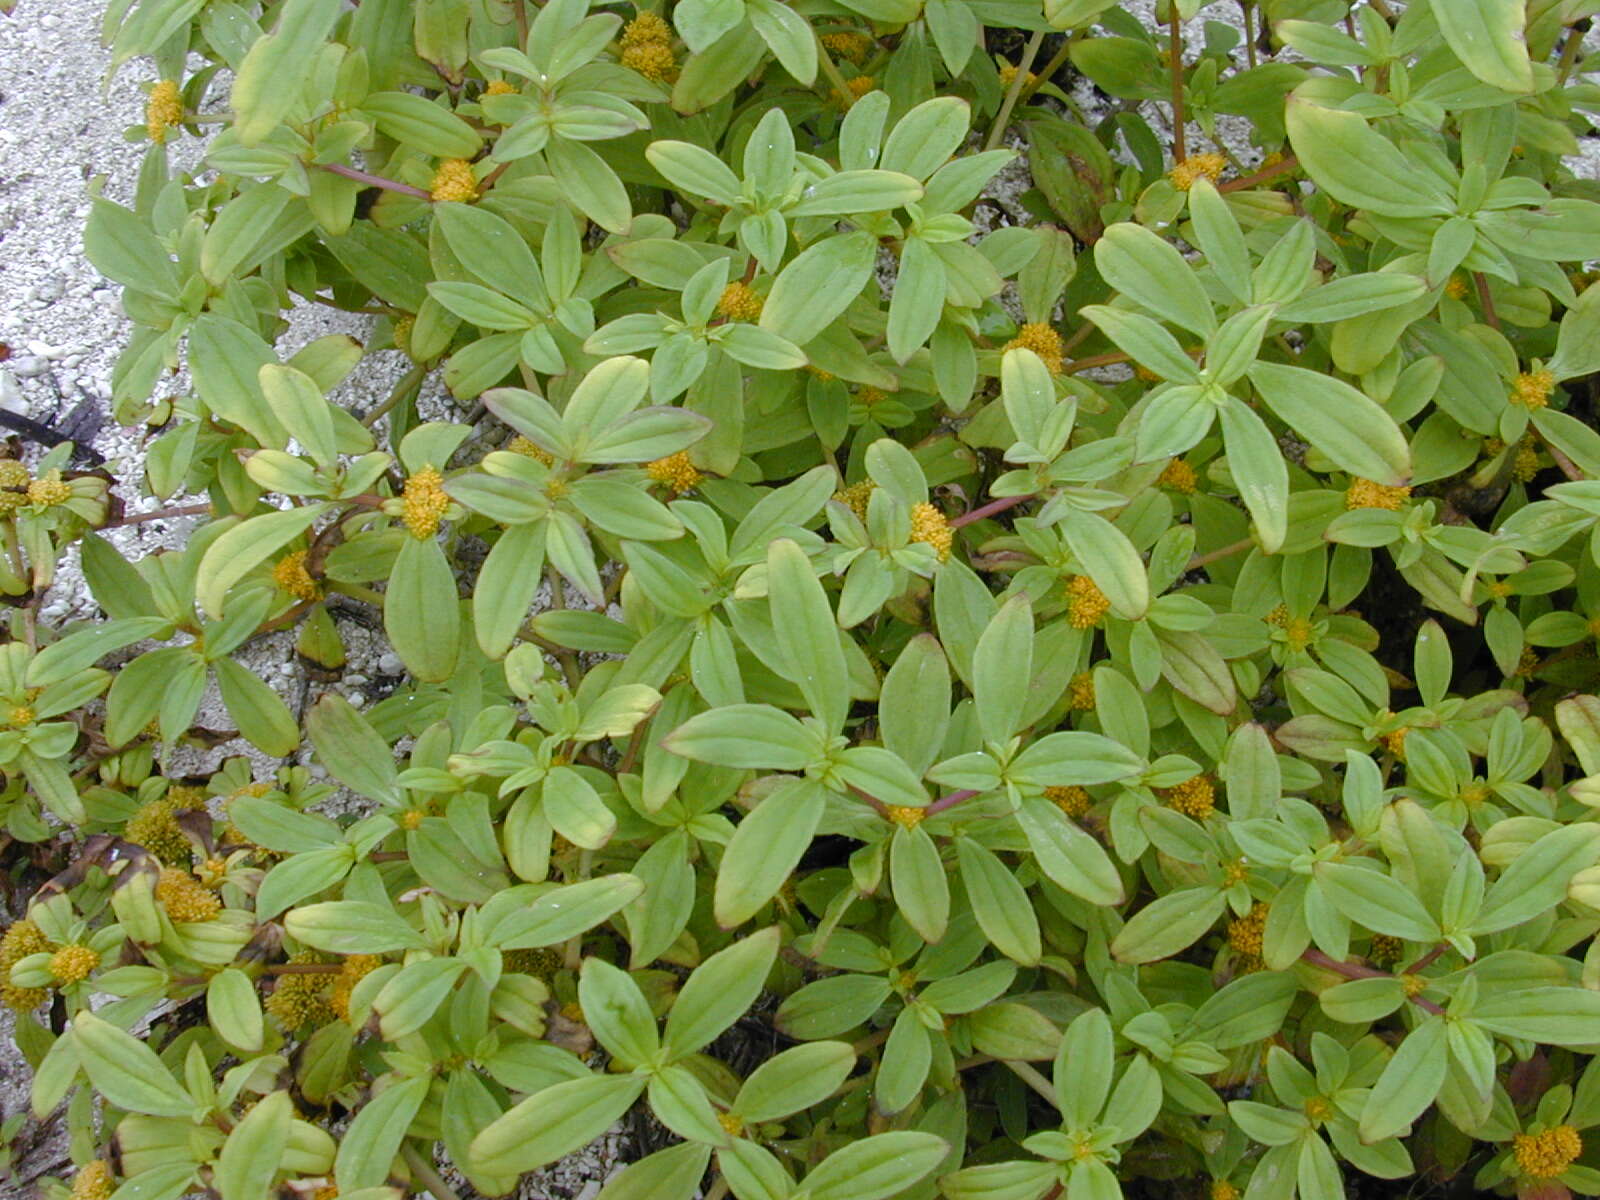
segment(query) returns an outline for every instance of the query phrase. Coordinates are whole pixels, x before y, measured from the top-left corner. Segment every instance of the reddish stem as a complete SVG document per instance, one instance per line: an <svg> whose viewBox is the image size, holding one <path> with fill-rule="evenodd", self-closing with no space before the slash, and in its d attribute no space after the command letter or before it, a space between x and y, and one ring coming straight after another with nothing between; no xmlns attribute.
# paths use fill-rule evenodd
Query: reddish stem
<svg viewBox="0 0 1600 1200"><path fill-rule="evenodd" d="M1303 960L1313 965L1332 971L1349 979L1380 978L1395 978L1389 973L1362 965L1339 961L1314 948L1309 948L1300 956ZM1438 1005L1419 995L1408 997L1412 1002L1425 1011L1435 1015L1442 1014L1444 1010Z"/></svg>
<svg viewBox="0 0 1600 1200"><path fill-rule="evenodd" d="M1033 493L994 499L953 519L949 523L950 528L959 528L993 515L1035 498Z"/></svg>
<svg viewBox="0 0 1600 1200"><path fill-rule="evenodd" d="M321 164L322 169L339 176L375 187L426 200L432 200L431 194L425 190L339 163Z"/></svg>
<svg viewBox="0 0 1600 1200"><path fill-rule="evenodd" d="M939 798L928 805L926 811L926 816L931 816L954 807L959 804L978 795L978 791L974 789L963 789Z"/></svg>

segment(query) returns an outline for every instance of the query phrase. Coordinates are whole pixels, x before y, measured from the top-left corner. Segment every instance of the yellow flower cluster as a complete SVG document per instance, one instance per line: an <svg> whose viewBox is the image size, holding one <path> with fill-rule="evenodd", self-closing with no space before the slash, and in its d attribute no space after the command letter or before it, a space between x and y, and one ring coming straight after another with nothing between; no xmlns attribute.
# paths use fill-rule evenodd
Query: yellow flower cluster
<svg viewBox="0 0 1600 1200"><path fill-rule="evenodd" d="M619 59L623 66L635 71L647 79L659 83L670 83L677 75L677 61L671 46L664 43L648 43L624 48Z"/></svg>
<svg viewBox="0 0 1600 1200"><path fill-rule="evenodd" d="M177 822L177 815L180 810L191 806L182 803L184 798L179 788L173 787L163 796L142 805L126 823L123 833L124 840L144 848L162 862L172 864L187 864L192 857L192 845Z"/></svg>
<svg viewBox="0 0 1600 1200"><path fill-rule="evenodd" d="M26 488L32 476L25 465L15 459L0 459L0 488L14 489L19 488Z"/></svg>
<svg viewBox="0 0 1600 1200"><path fill-rule="evenodd" d="M1582 1138L1571 1125L1562 1124L1533 1134L1517 1134L1513 1142L1513 1153L1516 1164L1523 1174L1533 1179L1553 1179L1564 1173L1582 1152Z"/></svg>
<svg viewBox="0 0 1600 1200"><path fill-rule="evenodd" d="M494 96L499 95L516 94L519 89L508 81L499 79L489 82L484 91L484 95Z"/></svg>
<svg viewBox="0 0 1600 1200"><path fill-rule="evenodd" d="M624 28L620 43L623 47L669 41L672 36L671 27L658 13L643 9Z"/></svg>
<svg viewBox="0 0 1600 1200"><path fill-rule="evenodd" d="M442 517L450 501L442 487L442 475L432 467L426 467L406 479L403 496L403 521L411 535L420 541L436 535Z"/></svg>
<svg viewBox="0 0 1600 1200"><path fill-rule="evenodd" d="M152 142L164 144L170 130L181 123L183 116L183 108L178 82L170 80L163 80L156 83L148 95L145 112L147 134Z"/></svg>
<svg viewBox="0 0 1600 1200"><path fill-rule="evenodd" d="M272 573L275 586L300 601L311 601L320 598L321 591L317 583L307 570L308 550L301 549L291 552L276 564Z"/></svg>
<svg viewBox="0 0 1600 1200"><path fill-rule="evenodd" d="M720 1112L716 1114L719 1125L731 1136L740 1137L744 1131L744 1121L738 1114L731 1112Z"/></svg>
<svg viewBox="0 0 1600 1200"><path fill-rule="evenodd" d="M921 824L927 814L925 808L914 806L890 805L886 807L885 814L892 823L908 830L914 829Z"/></svg>
<svg viewBox="0 0 1600 1200"><path fill-rule="evenodd" d="M1157 481L1159 485L1184 494L1194 494L1197 484L1197 475L1193 467L1181 458L1172 458L1166 465Z"/></svg>
<svg viewBox="0 0 1600 1200"><path fill-rule="evenodd" d="M114 1179L109 1165L105 1160L96 1159L86 1164L75 1173L71 1186L70 1200L108 1200L113 1191Z"/></svg>
<svg viewBox="0 0 1600 1200"><path fill-rule="evenodd" d="M620 58L621 64L655 82L670 82L676 75L677 65L671 44L672 30L666 21L655 12L643 11L625 27L620 43L622 47Z"/></svg>
<svg viewBox="0 0 1600 1200"><path fill-rule="evenodd" d="M1168 179L1177 190L1187 192L1197 180L1203 177L1214 182L1219 179L1227 164L1225 157L1218 153L1205 153L1189 157L1183 162L1175 165L1168 173Z"/></svg>
<svg viewBox="0 0 1600 1200"><path fill-rule="evenodd" d="M64 985L82 981L99 965L100 955L91 948L81 945L67 945L55 951L49 961L49 970L58 983Z"/></svg>
<svg viewBox="0 0 1600 1200"><path fill-rule="evenodd" d="M1058 332L1047 323L1032 322L1022 326L1015 337L1004 345L1002 352L1017 348L1029 349L1037 355L1051 374L1059 374L1064 366L1064 344Z"/></svg>
<svg viewBox="0 0 1600 1200"><path fill-rule="evenodd" d="M1345 506L1347 510L1368 509L1398 510L1411 494L1411 487L1384 485L1368 479L1356 477L1348 486L1345 496Z"/></svg>
<svg viewBox="0 0 1600 1200"><path fill-rule="evenodd" d="M1251 958L1260 958L1263 946L1264 929L1269 910L1267 905L1256 902L1244 916L1231 920L1228 925L1227 938L1230 948L1238 954Z"/></svg>
<svg viewBox="0 0 1600 1200"><path fill-rule="evenodd" d="M441 161L435 172L428 189L432 200L436 202L452 202L469 203L477 199L479 194L477 182L470 163L465 159L454 158Z"/></svg>
<svg viewBox="0 0 1600 1200"><path fill-rule="evenodd" d="M847 486L834 493L832 498L848 507L856 516L864 521L867 513L870 496L876 485L872 480L868 479Z"/></svg>
<svg viewBox="0 0 1600 1200"><path fill-rule="evenodd" d="M1054 786L1045 787L1044 796L1070 818L1080 819L1087 814L1092 806L1092 799L1085 788L1076 785Z"/></svg>
<svg viewBox="0 0 1600 1200"><path fill-rule="evenodd" d="M873 40L869 35L858 32L835 32L822 35L821 40L824 46L832 53L854 64L858 65L864 62L873 45Z"/></svg>
<svg viewBox="0 0 1600 1200"><path fill-rule="evenodd" d="M562 966L564 959L559 949L547 948L510 950L502 952L503 969L508 972L526 974L548 983Z"/></svg>
<svg viewBox="0 0 1600 1200"><path fill-rule="evenodd" d="M999 76L1002 87L1008 89L1013 85L1018 73L1018 66L1009 62L999 67ZM1026 74L1023 86L1034 86L1038 81L1038 75L1031 71Z"/></svg>
<svg viewBox="0 0 1600 1200"><path fill-rule="evenodd" d="M687 451L679 451L672 455L649 462L645 468L651 480L668 486L674 493L681 494L692 490L701 481L701 474L690 461Z"/></svg>
<svg viewBox="0 0 1600 1200"><path fill-rule="evenodd" d="M60 470L53 470L43 477L37 478L27 485L27 503L40 507L48 507L58 505L71 498L72 493L71 486L60 478Z"/></svg>
<svg viewBox="0 0 1600 1200"><path fill-rule="evenodd" d="M876 80L870 76L861 75L848 80L846 84L848 91L855 100L860 98L876 89L877 85Z"/></svg>
<svg viewBox="0 0 1600 1200"><path fill-rule="evenodd" d="M1393 731L1379 735L1378 740L1383 747L1399 761L1405 761L1405 743L1409 728L1402 727Z"/></svg>
<svg viewBox="0 0 1600 1200"><path fill-rule="evenodd" d="M1536 371L1518 374L1513 380L1509 396L1510 402L1514 405L1530 410L1542 409L1546 406L1555 386L1555 380L1552 371L1542 368Z"/></svg>
<svg viewBox="0 0 1600 1200"><path fill-rule="evenodd" d="M408 313L403 313L392 320L392 338L395 348L410 356L411 339L415 324L415 315Z"/></svg>
<svg viewBox="0 0 1600 1200"><path fill-rule="evenodd" d="M155 899L162 904L173 923L192 923L209 921L215 918L221 909L221 903L217 896L205 887L188 871L175 867L164 867L155 888Z"/></svg>
<svg viewBox="0 0 1600 1200"><path fill-rule="evenodd" d="M1238 1200L1240 1193L1238 1188L1229 1181L1220 1179L1211 1181L1209 1192L1209 1200Z"/></svg>
<svg viewBox="0 0 1600 1200"><path fill-rule="evenodd" d="M49 996L44 988L21 988L10 983L9 976L11 968L18 962L31 955L48 951L53 947L34 922L24 919L12 924L0 939L0 1001L13 1011L22 1012L34 1009Z"/></svg>
<svg viewBox="0 0 1600 1200"><path fill-rule="evenodd" d="M1093 672L1085 671L1075 675L1070 682L1068 688L1069 710L1074 711L1093 712L1096 707L1096 692Z"/></svg>
<svg viewBox="0 0 1600 1200"><path fill-rule="evenodd" d="M1086 629L1096 626L1109 610L1109 601L1091 578L1085 575L1071 576L1066 584L1069 623L1073 628Z"/></svg>
<svg viewBox="0 0 1600 1200"><path fill-rule="evenodd" d="M928 544L935 550L941 562L948 560L953 540L953 532L944 514L931 503L920 502L912 507L910 541Z"/></svg>
<svg viewBox="0 0 1600 1200"><path fill-rule="evenodd" d="M1531 439L1526 439L1520 446L1513 459L1511 475L1516 482L1526 483L1531 481L1538 473L1540 466L1538 451L1531 443Z"/></svg>
<svg viewBox="0 0 1600 1200"><path fill-rule="evenodd" d="M525 456L533 459L548 467L553 466L555 461L554 456L527 437L518 434L504 447L507 451Z"/></svg>
<svg viewBox="0 0 1600 1200"><path fill-rule="evenodd" d="M1221 865L1224 887L1232 887L1247 880L1249 874L1247 861L1242 858L1227 861Z"/></svg>
<svg viewBox="0 0 1600 1200"><path fill-rule="evenodd" d="M1376 965L1388 967L1397 964L1404 952L1404 944L1401 939L1390 935L1377 934L1372 937L1368 952L1368 960Z"/></svg>
<svg viewBox="0 0 1600 1200"><path fill-rule="evenodd" d="M6 713L6 724L13 727L18 727L28 725L34 722L36 716L35 711L32 707L25 705L15 705L10 707Z"/></svg>
<svg viewBox="0 0 1600 1200"><path fill-rule="evenodd" d="M348 1020L350 998L353 990L360 981L383 964L381 957L369 954L354 954L345 959L338 974L334 979L329 998L330 1007L341 1020Z"/></svg>
<svg viewBox="0 0 1600 1200"><path fill-rule="evenodd" d="M273 990L265 1002L265 1010L288 1030L295 1030L306 1024L326 1024L335 1016L327 994L330 973L292 973L278 976ZM288 960L291 965L320 963L324 959L315 952L306 951L294 955Z"/></svg>
<svg viewBox="0 0 1600 1200"><path fill-rule="evenodd" d="M1469 289L1468 281L1465 276L1455 272L1447 282L1444 290L1446 295L1451 298L1460 300L1467 296Z"/></svg>
<svg viewBox="0 0 1600 1200"><path fill-rule="evenodd" d="M1157 788L1157 792L1171 809L1193 818L1202 819L1212 814L1215 809L1215 789L1210 779L1205 774L1200 774L1169 788Z"/></svg>
<svg viewBox="0 0 1600 1200"><path fill-rule="evenodd" d="M716 308L718 314L732 321L754 322L759 319L763 306L763 298L748 284L742 281L734 281L726 285L719 298Z"/></svg>

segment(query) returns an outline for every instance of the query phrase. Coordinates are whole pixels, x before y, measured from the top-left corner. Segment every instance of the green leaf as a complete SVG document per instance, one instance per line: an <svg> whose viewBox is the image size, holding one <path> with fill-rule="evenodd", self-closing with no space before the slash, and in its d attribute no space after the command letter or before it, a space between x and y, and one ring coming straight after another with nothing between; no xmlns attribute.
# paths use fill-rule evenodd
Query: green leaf
<svg viewBox="0 0 1600 1200"><path fill-rule="evenodd" d="M1554 910L1564 899L1573 876L1600 861L1600 826L1585 823L1553 829L1521 852L1489 890L1482 906L1472 924L1473 935L1485 935L1520 925L1547 911Z"/></svg>
<svg viewBox="0 0 1600 1200"><path fill-rule="evenodd" d="M73 1020L72 1040L83 1068L97 1092L111 1103L130 1112L159 1117L189 1117L196 1109L196 1101L178 1083L149 1046L110 1022L87 1011L80 1011Z"/></svg>
<svg viewBox="0 0 1600 1200"><path fill-rule="evenodd" d="M1303 368L1259 361L1247 373L1273 412L1342 470L1390 486L1401 486L1409 480L1412 470L1410 451L1405 436L1388 412L1355 388L1331 376Z"/></svg>
<svg viewBox="0 0 1600 1200"><path fill-rule="evenodd" d="M645 1089L645 1078L631 1075L594 1075L550 1086L523 1100L480 1132L470 1145L471 1167L487 1175L513 1176L542 1167L585 1145L601 1135L631 1107Z"/></svg>
<svg viewBox="0 0 1600 1200"><path fill-rule="evenodd" d="M775 926L738 941L706 959L692 973L678 992L665 1027L664 1047L670 1060L678 1060L703 1048L722 1033L752 1005L764 987L779 947L779 931Z"/></svg>
<svg viewBox="0 0 1600 1200"><path fill-rule="evenodd" d="M1524 37L1525 4L1517 0L1430 0L1438 27L1450 49L1471 73L1485 83L1508 92L1527 93L1534 89L1533 69Z"/></svg>
<svg viewBox="0 0 1600 1200"><path fill-rule="evenodd" d="M1419 942L1433 943L1442 936L1438 926L1416 895L1396 879L1380 870L1371 870L1344 863L1327 861L1316 864L1312 879L1326 898L1347 918L1370 931Z"/></svg>
<svg viewBox="0 0 1600 1200"><path fill-rule="evenodd" d="M970 838L956 838L957 856L963 884L979 925L988 939L1002 954L1025 966L1037 965L1042 953L1041 934L1031 900L1013 872L990 850Z"/></svg>
<svg viewBox="0 0 1600 1200"><path fill-rule="evenodd" d="M1600 1015L1600 993L1575 986L1561 987L1537 987L1494 991L1481 998L1472 1011L1471 1020L1482 1028L1504 1036L1555 1046L1587 1046L1593 1044Z"/></svg>
<svg viewBox="0 0 1600 1200"><path fill-rule="evenodd" d="M1227 396L1219 412L1231 472L1240 495L1255 522L1262 552L1275 554L1282 546L1287 533L1289 485L1287 468L1281 448L1259 415L1236 397Z"/></svg>
<svg viewBox="0 0 1600 1200"><path fill-rule="evenodd" d="M771 792L738 823L716 875L714 905L716 920L725 928L731 928L750 918L778 892L810 846L826 806L826 792L810 780L796 779Z"/></svg>
<svg viewBox="0 0 1600 1200"><path fill-rule="evenodd" d="M1444 1083L1448 1061L1445 1017L1433 1016L1421 1023L1406 1036L1386 1065L1362 1109L1360 1127L1362 1141L1370 1144L1405 1132L1435 1099Z"/></svg>
<svg viewBox="0 0 1600 1200"><path fill-rule="evenodd" d="M661 1046L655 1019L648 1002L636 983L628 973L598 958L591 957L584 960L578 986L578 997L585 1023L592 1029L598 1041L626 1068L653 1065Z"/></svg>
<svg viewBox="0 0 1600 1200"><path fill-rule="evenodd" d="M290 755L300 745L301 737L298 723L278 693L259 677L230 658L219 658L212 663L223 702L242 735L253 745L270 756L278 757Z"/></svg>
<svg viewBox="0 0 1600 1200"><path fill-rule="evenodd" d="M1363 117L1354 112L1327 108L1292 95L1287 100L1286 125L1291 144L1301 165L1318 186L1343 203L1390 217L1411 218L1446 215L1454 210L1454 199L1432 172L1415 169L1394 144L1370 128Z"/></svg>
<svg viewBox="0 0 1600 1200"><path fill-rule="evenodd" d="M1204 935L1222 914L1225 906L1225 895L1218 888L1206 886L1179 890L1160 897L1136 913L1118 933L1111 943L1112 955L1122 963L1147 963L1170 957L1183 951Z"/></svg>
<svg viewBox="0 0 1600 1200"><path fill-rule="evenodd" d="M880 690L878 717L883 744L920 776L940 755L950 717L951 685L949 670L942 648L932 634L919 634L908 642L886 674Z"/></svg>
<svg viewBox="0 0 1600 1200"><path fill-rule="evenodd" d="M783 711L767 705L727 705L696 715L666 737L662 743L666 749L681 756L728 767L798 771L819 758L825 747L817 734Z"/></svg>
<svg viewBox="0 0 1600 1200"><path fill-rule="evenodd" d="M1107 284L1152 313L1204 337L1217 327L1212 304L1190 265L1170 242L1140 225L1124 222L1109 227L1094 248L1095 262Z"/></svg>
<svg viewBox="0 0 1600 1200"><path fill-rule="evenodd" d="M224 1200L266 1200L275 1174L280 1170L288 1146L294 1107L288 1091L275 1091L259 1100L229 1133L216 1163L212 1182Z"/></svg>
<svg viewBox="0 0 1600 1200"><path fill-rule="evenodd" d="M943 1159L948 1149L944 1140L932 1134L912 1131L901 1131L874 1135L855 1142L832 1153L806 1177L804 1187L809 1200L881 1200L904 1190L934 1170Z"/></svg>
<svg viewBox="0 0 1600 1200"><path fill-rule="evenodd" d="M340 954L367 953L379 954L423 947L426 943L422 936L389 906L365 901L331 901L297 908L284 917L284 925L291 935L312 948Z"/></svg>
<svg viewBox="0 0 1600 1200"><path fill-rule="evenodd" d="M385 91L372 94L361 101L361 110L373 118L380 132L425 154L447 159L472 159L482 146L481 138L470 124L441 105L413 93L397 91Z"/></svg>
<svg viewBox="0 0 1600 1200"><path fill-rule="evenodd" d="M788 667L787 675L803 692L814 716L830 734L842 729L849 702L849 681L835 619L815 570L797 543L784 537L772 541L767 550L769 602L774 632Z"/></svg>
<svg viewBox="0 0 1600 1200"><path fill-rule="evenodd" d="M928 943L937 943L944 937L950 914L950 894L947 876L937 846L925 829L919 825L913 828L897 827L890 842L890 882L896 903L907 922Z"/></svg>
<svg viewBox="0 0 1600 1200"><path fill-rule="evenodd" d="M852 1047L843 1042L823 1041L789 1048L760 1064L743 1083L731 1108L748 1123L776 1121L821 1102L835 1092L849 1076L857 1057Z"/></svg>
<svg viewBox="0 0 1600 1200"><path fill-rule="evenodd" d="M255 42L240 66L233 83L231 99L235 115L232 131L243 146L255 146L277 127L299 99L302 86L312 68L317 49L325 42L342 10L338 0L289 0L279 8L277 22L271 34Z"/></svg>
<svg viewBox="0 0 1600 1200"><path fill-rule="evenodd" d="M380 1187L390 1175L404 1139L428 1092L431 1075L401 1080L392 1075L386 1077L391 1086L377 1092L362 1106L341 1138L335 1162L334 1176L341 1195L347 1195L360 1189Z"/></svg>
<svg viewBox="0 0 1600 1200"><path fill-rule="evenodd" d="M1026 594L1018 594L1005 603L985 628L973 653L973 689L979 723L986 741L1004 743L1017 732L1027 695L1026 689L1018 683L1031 677L1034 631L1031 604Z"/></svg>
<svg viewBox="0 0 1600 1200"><path fill-rule="evenodd" d="M1149 607L1148 578L1142 558L1122 530L1097 514L1072 510L1060 524L1059 528L1075 558L1107 598L1115 615L1127 620L1141 620Z"/></svg>
<svg viewBox="0 0 1600 1200"><path fill-rule="evenodd" d="M876 261L877 241L871 234L860 231L826 237L804 250L782 269L764 303L759 326L801 347L815 338L850 305L871 277Z"/></svg>
<svg viewBox="0 0 1600 1200"><path fill-rule="evenodd" d="M503 950L531 949L557 945L599 926L645 893L644 881L632 874L612 874L546 891L529 907L504 917L487 935Z"/></svg>
<svg viewBox="0 0 1600 1200"><path fill-rule="evenodd" d="M212 541L200 561L195 577L195 596L203 610L213 618L221 618L228 591L268 558L308 529L328 509L326 504L319 503L276 511L248 518L227 529Z"/></svg>
<svg viewBox="0 0 1600 1200"><path fill-rule="evenodd" d="M337 693L327 692L317 701L306 718L306 727L319 761L337 780L363 796L394 807L402 806L393 752L386 741L359 712Z"/></svg>
<svg viewBox="0 0 1600 1200"><path fill-rule="evenodd" d="M394 649L413 676L428 682L443 682L454 673L460 649L460 617L455 576L436 538L420 539L408 536L403 541L388 582L384 612L384 628Z"/></svg>
<svg viewBox="0 0 1600 1200"><path fill-rule="evenodd" d="M94 268L112 280L134 290L156 297L173 298L179 290L177 273L169 255L146 223L127 209L103 199L95 199L84 234L84 251Z"/></svg>

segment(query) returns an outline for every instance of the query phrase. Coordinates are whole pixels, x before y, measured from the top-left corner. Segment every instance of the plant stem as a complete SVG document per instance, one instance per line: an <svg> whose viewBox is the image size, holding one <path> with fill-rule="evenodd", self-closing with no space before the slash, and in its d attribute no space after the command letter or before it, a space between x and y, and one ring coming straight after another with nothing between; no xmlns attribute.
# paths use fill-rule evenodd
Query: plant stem
<svg viewBox="0 0 1600 1200"><path fill-rule="evenodd" d="M1193 556L1185 566L1185 573L1196 570L1250 548L1255 544L1253 538L1248 537L1209 552Z"/></svg>
<svg viewBox="0 0 1600 1200"><path fill-rule="evenodd" d="M207 503L196 504L163 508L135 514L128 514L114 521L106 523L98 528L110 528L134 525L155 520L188 516L205 515L211 513L211 505Z"/></svg>
<svg viewBox="0 0 1600 1200"><path fill-rule="evenodd" d="M1035 498L1032 493L1015 496L1005 497L991 501L950 520L949 524L950 528L959 528L990 516Z"/></svg>
<svg viewBox="0 0 1600 1200"><path fill-rule="evenodd" d="M1183 46L1181 20L1176 3L1169 3L1170 53L1170 68L1172 81L1173 131L1173 155L1175 163L1183 163L1187 156L1185 120L1183 64L1182 58Z"/></svg>
<svg viewBox="0 0 1600 1200"><path fill-rule="evenodd" d="M1007 1067L1053 1106L1059 1107L1058 1098L1053 1086L1044 1076L1028 1063L1011 1060L1002 1060Z"/></svg>
<svg viewBox="0 0 1600 1200"><path fill-rule="evenodd" d="M403 1145L402 1156L419 1181L437 1200L460 1200L459 1196L439 1175L432 1164L426 1160L411 1145Z"/></svg>
<svg viewBox="0 0 1600 1200"><path fill-rule="evenodd" d="M357 182L426 200L431 200L430 193L414 186L380 176L340 163L321 164L322 169L331 173Z"/></svg>
<svg viewBox="0 0 1600 1200"><path fill-rule="evenodd" d="M394 386L389 395L370 412L361 418L361 423L369 428L398 405L410 390L418 387L426 374L426 368L419 364L412 367Z"/></svg>
<svg viewBox="0 0 1600 1200"><path fill-rule="evenodd" d="M1218 186L1218 191L1224 193L1249 188L1298 169L1299 163L1297 157L1291 154L1271 166L1263 168L1250 175L1224 182Z"/></svg>
<svg viewBox="0 0 1600 1200"><path fill-rule="evenodd" d="M976 789L963 789L938 798L926 807L926 815L931 816L949 809L979 794Z"/></svg>
<svg viewBox="0 0 1600 1200"><path fill-rule="evenodd" d="M827 48L822 42L820 35L813 33L817 41L818 61L823 73L839 97L846 111L853 105L855 98L842 74Z"/></svg>
<svg viewBox="0 0 1600 1200"><path fill-rule="evenodd" d="M1493 301L1486 276L1481 272L1473 272L1473 276L1477 294L1487 324L1497 332L1500 328L1500 322Z"/></svg>
<svg viewBox="0 0 1600 1200"><path fill-rule="evenodd" d="M1315 948L1310 948L1301 953L1302 960L1350 979L1383 978L1396 978L1390 974L1367 966L1339 961ZM1421 1009L1434 1015L1442 1014L1444 1010L1438 1005L1420 995L1407 997Z"/></svg>
<svg viewBox="0 0 1600 1200"><path fill-rule="evenodd" d="M1569 25L1558 66L1558 86L1565 86L1577 62L1583 39L1583 33Z"/></svg>
<svg viewBox="0 0 1600 1200"><path fill-rule="evenodd" d="M1073 374L1099 367L1119 364L1131 361L1130 355L1120 351L1090 356L1072 361L1063 368L1063 374Z"/></svg>
<svg viewBox="0 0 1600 1200"><path fill-rule="evenodd" d="M1018 103L1026 104L1044 84L1048 83L1068 60L1071 48L1074 43L1074 37L1069 33L1064 39L1061 47L1040 71L1035 73L1034 82L1025 84Z"/></svg>
<svg viewBox="0 0 1600 1200"><path fill-rule="evenodd" d="M1258 54L1256 44L1256 34L1254 18L1254 7L1253 0L1240 0L1241 7L1248 67L1253 68L1258 65Z"/></svg>
<svg viewBox="0 0 1600 1200"><path fill-rule="evenodd" d="M1018 99L1026 83L1027 76L1042 44L1045 31L1039 30L1033 33L1026 45L1015 75L1008 89L999 112L984 144L985 152L999 147Z"/></svg>

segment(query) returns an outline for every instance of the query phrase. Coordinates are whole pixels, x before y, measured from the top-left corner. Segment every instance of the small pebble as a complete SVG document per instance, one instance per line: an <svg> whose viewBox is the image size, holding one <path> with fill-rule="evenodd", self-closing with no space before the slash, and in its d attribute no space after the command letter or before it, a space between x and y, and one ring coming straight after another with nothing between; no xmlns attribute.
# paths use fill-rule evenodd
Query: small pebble
<svg viewBox="0 0 1600 1200"><path fill-rule="evenodd" d="M0 369L0 409L19 414L26 414L30 406L11 370Z"/></svg>
<svg viewBox="0 0 1600 1200"><path fill-rule="evenodd" d="M44 374L50 369L50 364L47 359L31 354L10 360L10 368L17 378L34 378Z"/></svg>

